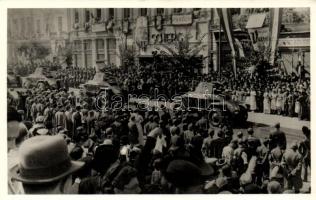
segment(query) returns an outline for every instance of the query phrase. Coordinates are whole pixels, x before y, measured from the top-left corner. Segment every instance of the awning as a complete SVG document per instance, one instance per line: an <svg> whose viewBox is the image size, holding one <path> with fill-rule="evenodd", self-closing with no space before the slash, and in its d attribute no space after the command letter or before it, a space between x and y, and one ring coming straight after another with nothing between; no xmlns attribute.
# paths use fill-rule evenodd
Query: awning
<svg viewBox="0 0 316 200"><path fill-rule="evenodd" d="M253 14L255 15L250 15L248 19L248 21L246 27L247 29L252 28L261 28L263 25L266 15L267 14Z"/></svg>

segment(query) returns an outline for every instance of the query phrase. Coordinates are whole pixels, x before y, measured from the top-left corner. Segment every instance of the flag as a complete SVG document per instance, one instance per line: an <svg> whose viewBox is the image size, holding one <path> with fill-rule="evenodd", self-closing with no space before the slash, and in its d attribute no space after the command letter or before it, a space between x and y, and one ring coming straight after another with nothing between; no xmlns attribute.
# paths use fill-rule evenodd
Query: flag
<svg viewBox="0 0 316 200"><path fill-rule="evenodd" d="M274 65L276 50L278 42L280 29L281 25L282 17L282 8L271 8L270 11L270 28L269 26L270 32L270 54L270 64L273 65Z"/></svg>
<svg viewBox="0 0 316 200"><path fill-rule="evenodd" d="M233 33L232 22L231 9L229 8L217 8L217 12L219 16L220 20L221 23L224 29L225 35L230 46L232 53L232 61L235 78L237 78L236 59L236 53L234 43L234 38Z"/></svg>
<svg viewBox="0 0 316 200"><path fill-rule="evenodd" d="M235 43L238 49L238 53L240 58L244 58L245 56L242 44L236 37L235 39Z"/></svg>

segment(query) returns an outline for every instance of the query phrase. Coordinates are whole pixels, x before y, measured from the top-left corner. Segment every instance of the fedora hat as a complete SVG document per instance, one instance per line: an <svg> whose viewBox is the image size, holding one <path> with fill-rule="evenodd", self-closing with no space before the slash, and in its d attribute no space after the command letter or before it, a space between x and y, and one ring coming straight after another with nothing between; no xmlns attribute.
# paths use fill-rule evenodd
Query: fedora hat
<svg viewBox="0 0 316 200"><path fill-rule="evenodd" d="M71 161L68 151L66 143L62 137L58 136L35 136L23 142L19 149L19 157L20 161L19 165L18 170L14 171L12 178L14 180L20 181L27 184L39 184L52 182L57 181L78 170L85 164L82 162Z"/></svg>

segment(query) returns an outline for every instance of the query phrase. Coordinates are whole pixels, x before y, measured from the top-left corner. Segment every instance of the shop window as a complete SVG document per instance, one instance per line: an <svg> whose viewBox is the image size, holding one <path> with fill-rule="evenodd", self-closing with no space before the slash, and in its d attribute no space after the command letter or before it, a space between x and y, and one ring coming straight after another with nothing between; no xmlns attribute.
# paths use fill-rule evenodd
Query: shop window
<svg viewBox="0 0 316 200"><path fill-rule="evenodd" d="M96 46L97 60L104 60L105 56L104 55L104 40L102 39L97 39L96 42Z"/></svg>

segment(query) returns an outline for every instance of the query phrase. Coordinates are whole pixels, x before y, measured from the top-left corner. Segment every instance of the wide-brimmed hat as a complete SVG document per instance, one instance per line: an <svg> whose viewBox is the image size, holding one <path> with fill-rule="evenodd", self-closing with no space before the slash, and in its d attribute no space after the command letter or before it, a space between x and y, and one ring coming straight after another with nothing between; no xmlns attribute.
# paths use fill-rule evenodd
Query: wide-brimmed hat
<svg viewBox="0 0 316 200"><path fill-rule="evenodd" d="M23 142L19 150L20 161L19 166L17 170L13 172L13 179L24 183L31 184L39 184L53 182L59 180L76 171L80 169L85 163L81 162L71 161L70 157L68 153L67 145L63 138L59 136L35 136Z"/></svg>
<svg viewBox="0 0 316 200"><path fill-rule="evenodd" d="M198 185L201 184L201 170L198 166L191 162L186 160L174 160L169 163L169 164L165 173L167 173L165 175L168 181L172 183L177 187L186 187L194 185Z"/></svg>

